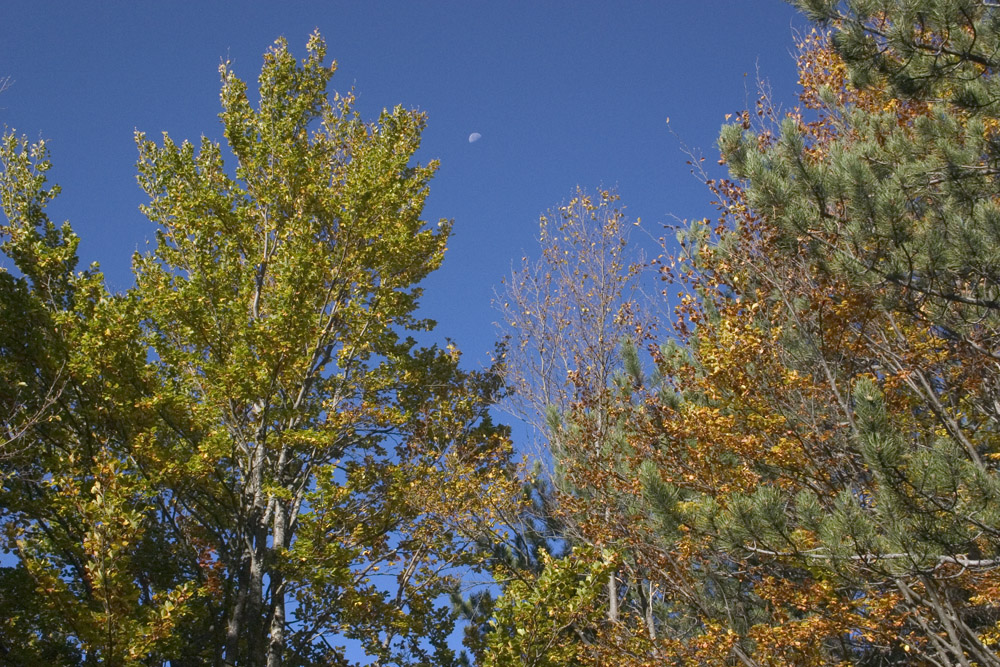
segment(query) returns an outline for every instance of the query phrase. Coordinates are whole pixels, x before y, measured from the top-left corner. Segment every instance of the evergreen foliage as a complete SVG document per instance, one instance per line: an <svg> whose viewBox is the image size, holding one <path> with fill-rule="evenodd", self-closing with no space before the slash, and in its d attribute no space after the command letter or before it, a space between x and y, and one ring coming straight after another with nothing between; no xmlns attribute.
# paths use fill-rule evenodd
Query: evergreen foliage
<svg viewBox="0 0 1000 667"><path fill-rule="evenodd" d="M997 520L1000 405L998 275L1000 264L996 72L1000 15L992 3L965 0L867 1L798 3L833 33L803 35L798 56L802 107L780 115L765 97L721 132L720 148L733 180L706 180L719 208L719 220L694 222L679 235L680 251L657 262L665 279L682 290L672 339L652 350L658 363L656 382L644 387L630 345L620 338L622 368L598 428L585 401L562 412L552 452L566 480L555 499L575 524L575 540L615 548L620 615L577 620L577 631L545 655L561 664L814 665L997 665L1000 642L1000 525ZM591 457L580 455L595 440L612 444Z"/></svg>
<svg viewBox="0 0 1000 667"><path fill-rule="evenodd" d="M18 272L0 271L0 543L17 561L0 569L0 660L15 664L268 665L350 664L346 643L378 665L487 665L1000 666L1000 81L1000 6L981 0L799 0L795 3L822 28L799 38L800 107L780 114L765 96L721 131L719 146L730 178L704 178L719 215L683 228L676 246L649 263L631 255L626 219L614 192L585 193L541 218L541 259L524 259L499 298L505 330L495 369L466 373L453 346L420 348L408 333L432 327L416 316L421 280L441 263L451 223L430 227L419 217L435 165L413 164L425 118L398 107L367 124L354 111L352 96L326 95L332 73L318 35L298 63L280 40L266 56L256 105L227 63L222 68L222 124L236 167L226 168L222 146L136 138L155 243L134 258L136 285L122 295L109 292L97 265L78 272L75 232L48 220L47 147L7 134L0 149L1 248ZM511 465L508 433L486 411L501 397L541 435L541 452L530 473ZM666 338L637 296L648 270L658 271L673 309L673 329ZM495 586L463 592L461 577L477 570L491 573ZM448 640L458 617L464 617L466 654L456 655Z"/></svg>

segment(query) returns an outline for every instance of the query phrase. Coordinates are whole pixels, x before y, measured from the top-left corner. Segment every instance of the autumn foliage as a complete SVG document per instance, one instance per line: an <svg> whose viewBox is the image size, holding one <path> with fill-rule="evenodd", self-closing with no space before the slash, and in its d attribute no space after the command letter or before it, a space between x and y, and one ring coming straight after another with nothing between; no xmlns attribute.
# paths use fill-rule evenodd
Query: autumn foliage
<svg viewBox="0 0 1000 667"><path fill-rule="evenodd" d="M314 35L301 62L279 41L266 55L256 105L228 63L221 68L224 134L236 168L219 145L135 137L156 243L134 258L136 286L111 294L97 266L77 272L76 235L44 214L58 188L47 183L47 147L8 134L0 148L3 252L19 273L0 272L0 426L0 544L16 561L0 568L0 660L14 664L331 665L650 666L1000 665L1000 117L1000 13L992 3L960 0L893 2L799 0L817 28L798 36L799 105L783 112L763 93L751 109L728 115L719 140L723 178L693 162L717 214L670 230L652 261L634 253L633 228L615 191L578 192L540 219L540 259L523 258L498 292L502 337L494 367L466 372L453 345L420 347L411 334L432 328L416 316L421 280L441 264L451 222L428 225L419 217L436 164L414 164L425 116L399 107L365 123L349 95L328 97L324 42ZM540 443L533 465L515 466L507 429L493 422L495 404L532 425ZM458 617L464 618L466 656L453 645Z"/></svg>
<svg viewBox="0 0 1000 667"><path fill-rule="evenodd" d="M0 149L0 199L7 221L0 229L4 252L20 273L0 272L2 376L4 420L0 481L0 545L15 561L2 569L0 661L16 664L281 665L346 664L349 642L356 659L383 665L456 661L447 640L456 620L448 603L462 576L482 562L476 540L490 534L514 489L508 471L509 440L486 412L500 387L493 371L463 372L454 347L418 346L411 334L433 326L415 315L421 280L441 264L451 222L429 225L419 217L436 164L413 163L425 117L399 107L368 123L353 109L353 96L327 95L334 68L325 62L325 42L314 34L300 62L280 39L265 55L256 103L245 84L226 63L220 68L223 130L234 167L219 144L203 138L199 145L137 134L139 182L149 199L143 210L155 231L155 243L134 257L135 286L123 293L110 293L97 266L76 271L78 239L68 223L57 228L44 211L59 189L47 183L47 147L7 134Z"/></svg>
<svg viewBox="0 0 1000 667"><path fill-rule="evenodd" d="M989 167L975 158L993 135L993 119L922 95L902 96L882 85L857 86L830 34L812 31L799 38L800 107L779 115L766 96L724 130L719 144L733 179L705 179L718 207L718 218L693 223L678 234L679 249L654 262L665 284L664 297L675 304L674 334L651 347L654 374L633 370L610 402L603 387L579 395L553 430L565 479L558 501L574 528L565 539L614 550L617 577L605 598L583 597L594 607L623 609L561 638L575 645L572 664L801 665L860 664L995 665L1000 614L995 602L1000 566L998 549L997 406L995 281L977 270L979 258L962 235L988 234L960 212L997 201L959 201L958 182L978 185ZM547 569L586 572L574 554ZM949 214L950 236L930 226ZM950 153L937 122L950 123ZM985 237L983 253L995 253L997 238ZM593 407L607 405L598 431ZM891 19L883 14L873 29L890 29ZM591 442L608 441L611 457Z"/></svg>

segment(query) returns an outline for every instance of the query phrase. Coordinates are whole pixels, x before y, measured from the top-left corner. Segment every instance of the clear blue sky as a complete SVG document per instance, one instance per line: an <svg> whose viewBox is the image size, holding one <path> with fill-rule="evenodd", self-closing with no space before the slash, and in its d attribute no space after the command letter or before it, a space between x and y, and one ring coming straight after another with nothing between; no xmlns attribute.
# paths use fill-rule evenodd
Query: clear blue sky
<svg viewBox="0 0 1000 667"><path fill-rule="evenodd" d="M82 262L100 261L113 290L131 285L130 256L154 231L138 210L144 195L135 183L135 129L154 137L166 130L176 141L206 136L220 140L218 64L228 58L242 78L255 82L263 53L278 35L286 37L293 52L301 57L307 37L316 28L327 38L329 55L340 63L333 88L355 89L363 116L373 120L381 109L399 104L424 110L430 117L419 159L442 161L425 210L425 219L454 218L455 232L444 267L425 283L424 316L438 320L437 339L452 336L471 365L484 364L495 340L493 290L523 253L534 254L538 214L570 197L576 187L617 186L630 215L641 217L647 230L657 235L662 223L712 215L709 193L690 174L678 141L700 149L714 165L715 141L724 116L753 102L757 72L771 82L778 102L794 102L793 28L804 23L782 0L510 1L317 0L311 1L73 1L5 0L0 17L0 79L8 75L15 82L0 98L0 123L31 137L48 139L55 167L50 176L64 188L49 214L58 222L68 218L82 237ZM482 133L481 141L467 142L471 132Z"/></svg>
<svg viewBox="0 0 1000 667"><path fill-rule="evenodd" d="M294 54L302 56L307 35L318 27L340 67L332 87L356 90L363 115L372 120L382 108L400 104L425 110L430 117L419 159L442 161L425 212L425 219L454 218L455 233L444 268L427 281L423 314L439 321L438 337L451 336L473 364L483 363L494 339L492 291L522 252L533 253L539 213L571 196L575 187L617 186L628 211L655 234L663 222L711 215L708 192L690 175L677 139L667 130L666 117L680 140L716 160L714 143L725 114L752 104L757 71L772 83L778 101L794 102L793 28L804 21L781 0L667 0L636 2L315 1L229 2L49 2L5 0L0 25L0 77L9 76L15 84L0 96L0 122L34 138L48 138L55 165L51 179L63 185L63 194L49 212L57 222L68 218L82 237L82 262L100 261L114 290L131 285L130 255L152 236L152 225L137 211L144 198L135 181L135 128L154 136L165 130L175 139L222 138L218 118L218 64L228 57L241 77L255 82L264 52L277 36L286 36ZM478 143L467 142L471 132L483 134Z"/></svg>

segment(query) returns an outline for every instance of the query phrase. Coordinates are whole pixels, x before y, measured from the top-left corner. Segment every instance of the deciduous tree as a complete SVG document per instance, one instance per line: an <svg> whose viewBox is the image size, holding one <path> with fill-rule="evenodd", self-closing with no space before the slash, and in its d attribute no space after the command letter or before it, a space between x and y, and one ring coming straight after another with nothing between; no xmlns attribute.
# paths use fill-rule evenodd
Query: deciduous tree
<svg viewBox="0 0 1000 667"><path fill-rule="evenodd" d="M107 292L98 269L76 272L76 235L49 222L43 208L58 190L45 184L46 148L8 136L3 152L4 251L24 277L3 274L4 374L27 386L20 437L22 457L3 478L2 499L5 544L20 560L10 573L45 602L18 608L7 643L33 635L43 652L53 643L104 664L347 664L344 643L377 664L451 664L452 611L438 602L476 556L469 546L505 497L499 488L509 443L485 412L498 387L492 373L463 373L454 348L418 347L406 331L426 331L433 323L417 318L421 279L440 265L452 224L429 226L419 217L435 165L413 163L425 117L398 106L373 124L359 118L350 95L327 95L332 69L321 37L311 37L306 58L297 63L281 39L265 56L256 104L227 62L222 68L222 125L235 164L227 167L223 147L204 137L198 146L137 134L140 184L150 199L142 209L157 228L152 246L134 257L135 287L120 295Z"/></svg>
<svg viewBox="0 0 1000 667"><path fill-rule="evenodd" d="M833 45L817 32L803 36L799 60L803 107L778 115L765 99L723 131L720 144L733 180L708 180L720 211L719 220L697 222L682 234L680 250L660 263L671 290L678 286L675 338L658 351L660 381L608 400L603 423L620 425L613 457L568 467L567 478L607 489L606 497L636 501L599 504L613 515L576 525L586 540L618 546L617 563L634 565L649 584L653 633L641 614L622 614L614 624L593 622L548 657L575 663L798 665L863 664L996 665L997 627L997 449L995 266L993 113L989 104L971 105L968 91L990 90L992 69L980 63L974 35L990 29L996 11L986 3L848 3L825 5L834 28L845 31ZM579 418L562 446L583 451L595 434L593 423Z"/></svg>

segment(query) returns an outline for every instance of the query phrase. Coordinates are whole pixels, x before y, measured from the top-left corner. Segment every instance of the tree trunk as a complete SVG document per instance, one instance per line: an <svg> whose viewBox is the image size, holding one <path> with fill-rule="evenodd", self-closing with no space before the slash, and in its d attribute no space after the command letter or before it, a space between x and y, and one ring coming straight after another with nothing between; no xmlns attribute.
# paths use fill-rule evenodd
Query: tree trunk
<svg viewBox="0 0 1000 667"><path fill-rule="evenodd" d="M619 609L617 591L617 580L616 573L612 571L609 575L607 586L608 588L609 600L608 621L615 624L618 620L619 614Z"/></svg>
<svg viewBox="0 0 1000 667"><path fill-rule="evenodd" d="M241 553L237 576L235 598L231 603L227 612L228 619L227 624L225 658L224 664L228 667L234 667L238 664L239 640L244 631L243 624L250 568L250 555L245 545L241 545Z"/></svg>
<svg viewBox="0 0 1000 667"><path fill-rule="evenodd" d="M253 667L264 664L266 652L266 628L262 616L264 561L268 528L266 521L267 506L263 493L263 473L265 461L264 428L259 427L255 445L251 451L248 465L243 466L246 471L245 485L242 491L242 514L245 518L242 533L238 538L240 555L238 570L236 599L232 603L227 630L226 665L233 667ZM241 643L246 649L241 652Z"/></svg>
<svg viewBox="0 0 1000 667"><path fill-rule="evenodd" d="M619 605L617 589L617 579L616 572L612 571L608 577L607 587L609 599L608 620L611 623L617 623L619 615ZM605 508L605 521L610 523L610 508Z"/></svg>
<svg viewBox="0 0 1000 667"><path fill-rule="evenodd" d="M270 572L270 582L272 594L272 608L270 616L270 635L267 658L267 667L280 667L285 646L285 586L281 572L275 569ZM277 550L287 548L287 513L285 503L278 500L275 504L273 523L273 549Z"/></svg>

